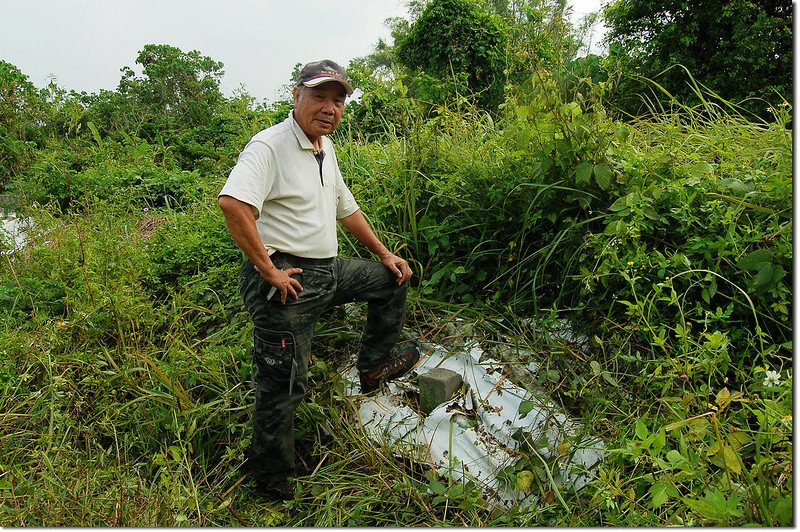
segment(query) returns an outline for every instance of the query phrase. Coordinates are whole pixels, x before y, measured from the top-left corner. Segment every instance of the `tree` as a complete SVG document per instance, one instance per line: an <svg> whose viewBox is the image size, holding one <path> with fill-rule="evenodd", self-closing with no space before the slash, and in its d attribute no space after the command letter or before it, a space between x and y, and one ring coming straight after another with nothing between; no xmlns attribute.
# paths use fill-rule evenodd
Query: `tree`
<svg viewBox="0 0 800 532"><path fill-rule="evenodd" d="M117 92L102 91L94 100L94 110L100 114L97 119L112 130L118 130L137 135L148 140L155 140L158 136L171 137L192 128L209 124L225 99L219 88L223 64L194 51L186 53L173 46L148 44L139 52L136 63L142 66L143 77L138 77L133 69L127 66L122 68L122 76Z"/></svg>
<svg viewBox="0 0 800 532"><path fill-rule="evenodd" d="M570 8L566 5L566 0L484 0L491 3L505 22L509 30L509 57L507 69L510 84L513 88L512 96L524 100L542 88L543 77L559 81L557 91L568 102L571 98L565 94L564 74L571 62L575 60L582 43L569 19ZM549 86L547 90L557 89Z"/></svg>
<svg viewBox="0 0 800 532"><path fill-rule="evenodd" d="M44 114L45 101L41 93L19 69L10 63L0 60L0 191L8 179L18 174L29 161L35 147L43 146L44 136L39 126Z"/></svg>
<svg viewBox="0 0 800 532"><path fill-rule="evenodd" d="M186 53L175 46L148 44L139 52L136 62L142 68L142 76L138 76L134 70L127 66L121 69L123 75L116 92L104 91L89 98L89 118L105 133L118 140L129 134L147 141L170 146L184 168L193 168L200 159L213 159L219 146L230 136L233 126L221 118L225 113L226 100L219 87L223 64L201 54L197 50Z"/></svg>
<svg viewBox="0 0 800 532"><path fill-rule="evenodd" d="M655 80L680 101L689 104L696 103L698 99L690 84L686 71L696 80L725 99L763 117L769 116L768 107L781 104L784 98L791 102L793 64L792 5L790 0L616 0L605 7L603 13L609 31L605 40L609 43L611 63L619 66L624 73ZM628 81L620 86L617 103L626 111L635 113L639 104L635 95L643 88ZM686 70L671 67L682 65Z"/></svg>
<svg viewBox="0 0 800 532"><path fill-rule="evenodd" d="M477 104L487 110L495 111L503 101L506 79L505 71L506 63L505 58L507 37L505 29L497 16L489 14L477 0L432 0L424 8L407 33L396 42L396 59L405 67L442 81L464 79Z"/></svg>

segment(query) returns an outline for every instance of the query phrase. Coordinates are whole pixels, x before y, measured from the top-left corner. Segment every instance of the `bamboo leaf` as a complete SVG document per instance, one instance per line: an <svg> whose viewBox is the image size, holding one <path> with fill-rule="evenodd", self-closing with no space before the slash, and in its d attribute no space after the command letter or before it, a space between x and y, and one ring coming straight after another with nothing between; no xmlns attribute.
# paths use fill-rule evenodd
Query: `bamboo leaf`
<svg viewBox="0 0 800 532"><path fill-rule="evenodd" d="M89 121L87 125L92 133L94 139L97 144L101 149L103 146L103 142L98 129L93 122Z"/></svg>

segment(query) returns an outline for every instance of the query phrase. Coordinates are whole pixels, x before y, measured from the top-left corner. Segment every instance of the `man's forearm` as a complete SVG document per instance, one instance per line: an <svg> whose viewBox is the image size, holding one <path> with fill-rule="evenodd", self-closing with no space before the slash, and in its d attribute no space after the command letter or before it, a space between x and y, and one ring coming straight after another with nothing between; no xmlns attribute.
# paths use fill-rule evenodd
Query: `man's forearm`
<svg viewBox="0 0 800 532"><path fill-rule="evenodd" d="M357 210L352 214L340 220L343 226L361 242L367 248L381 258L392 254L377 237L371 228L360 210Z"/></svg>
<svg viewBox="0 0 800 532"><path fill-rule="evenodd" d="M350 232L364 245L379 257L381 262L391 271L397 276L397 284L401 285L410 279L413 273L407 261L389 251L380 241L375 235L360 210L358 210L349 216L340 220L344 227Z"/></svg>
<svg viewBox="0 0 800 532"><path fill-rule="evenodd" d="M229 196L220 196L218 203L223 212L228 229L237 244L261 273L265 273L275 266L272 262L259 237L251 206L247 204Z"/></svg>

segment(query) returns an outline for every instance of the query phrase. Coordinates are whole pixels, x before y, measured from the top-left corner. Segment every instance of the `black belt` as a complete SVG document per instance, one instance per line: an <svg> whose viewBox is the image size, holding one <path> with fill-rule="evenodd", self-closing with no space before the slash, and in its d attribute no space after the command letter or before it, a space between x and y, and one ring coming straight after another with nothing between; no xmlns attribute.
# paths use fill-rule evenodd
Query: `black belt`
<svg viewBox="0 0 800 532"><path fill-rule="evenodd" d="M305 264L309 266L323 266L331 264L335 258L308 258L302 257L279 251L277 251L271 255L271 258L282 258L296 266L301 266Z"/></svg>

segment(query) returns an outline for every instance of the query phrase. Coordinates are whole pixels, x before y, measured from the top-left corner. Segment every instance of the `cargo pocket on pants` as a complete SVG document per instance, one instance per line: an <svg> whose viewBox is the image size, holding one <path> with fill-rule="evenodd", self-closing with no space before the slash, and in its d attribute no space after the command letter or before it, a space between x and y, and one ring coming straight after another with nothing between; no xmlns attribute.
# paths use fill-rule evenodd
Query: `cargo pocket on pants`
<svg viewBox="0 0 800 532"><path fill-rule="evenodd" d="M280 385L288 380L288 394L291 395L298 368L296 357L296 345L294 335L288 331L274 331L258 327L254 327L254 349L253 356L259 372L259 380L269 382L272 388L277 390Z"/></svg>

